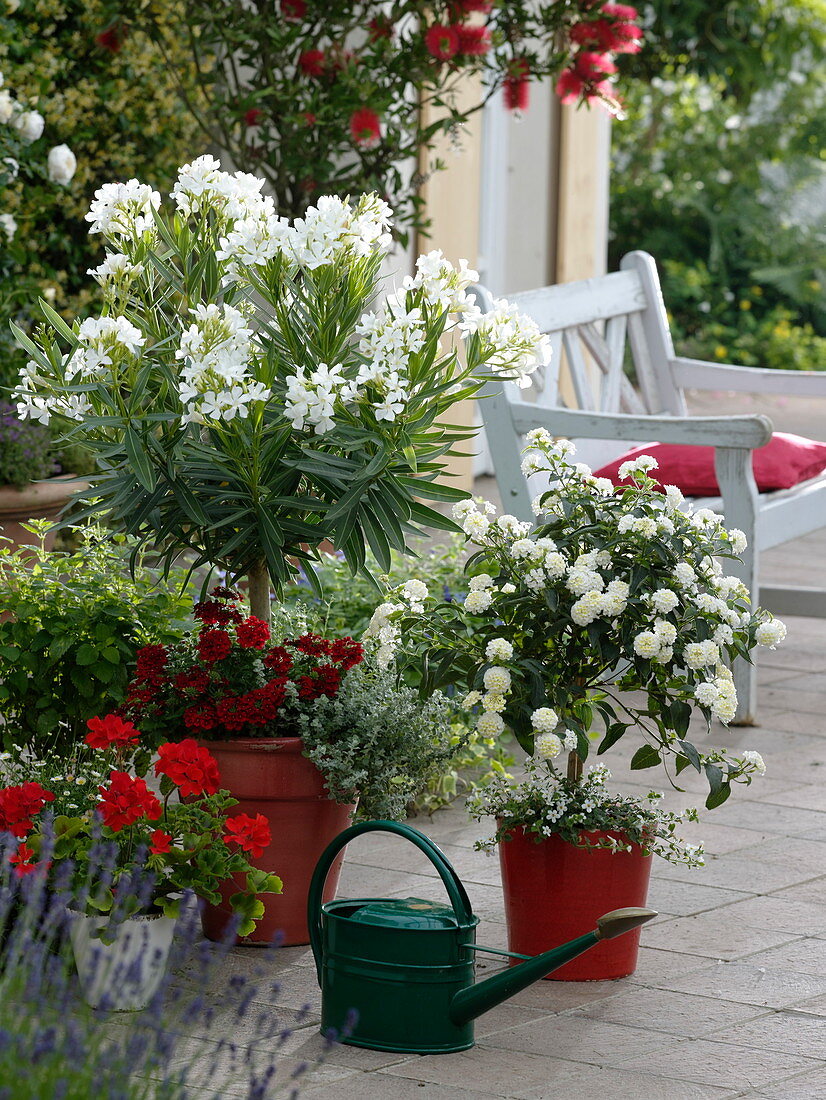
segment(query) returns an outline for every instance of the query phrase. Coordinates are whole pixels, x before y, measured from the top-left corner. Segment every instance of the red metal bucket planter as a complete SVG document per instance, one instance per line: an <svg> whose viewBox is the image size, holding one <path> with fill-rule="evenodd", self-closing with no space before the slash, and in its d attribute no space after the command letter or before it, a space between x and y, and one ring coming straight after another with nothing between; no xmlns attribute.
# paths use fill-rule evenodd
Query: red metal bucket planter
<svg viewBox="0 0 826 1100"><path fill-rule="evenodd" d="M286 946L310 943L307 922L307 897L314 868L325 848L348 825L353 806L335 803L329 796L321 773L312 761L303 756L301 739L294 738L253 738L204 742L218 763L221 787L230 791L239 803L230 813L263 814L270 823L272 842L260 858L252 863L283 878L283 894L263 896L265 913L252 934L239 942L246 944L269 944L278 933L280 943ZM209 939L222 940L231 914L228 899L239 887L229 881L222 889L223 904L205 906L202 915L203 932ZM335 895L343 856L339 856L327 880L324 901L331 900Z"/></svg>
<svg viewBox="0 0 826 1100"><path fill-rule="evenodd" d="M630 852L612 852L608 849L578 848L556 835L538 841L520 827L512 830L509 839L501 842L499 847L510 951L531 956L571 940L585 927L591 927L601 914L614 909L645 906L652 860L635 844ZM606 941L547 976L547 980L580 981L615 979L631 974L636 969L640 933L638 929L616 939ZM593 840L608 836L624 840L620 833L591 832L587 834Z"/></svg>

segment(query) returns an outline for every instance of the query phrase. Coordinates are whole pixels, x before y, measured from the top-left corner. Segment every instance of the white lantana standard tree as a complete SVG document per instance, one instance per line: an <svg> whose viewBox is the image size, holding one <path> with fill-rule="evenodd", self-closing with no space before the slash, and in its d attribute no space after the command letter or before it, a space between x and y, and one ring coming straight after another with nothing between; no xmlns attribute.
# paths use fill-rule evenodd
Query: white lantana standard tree
<svg viewBox="0 0 826 1100"><path fill-rule="evenodd" d="M760 645L776 646L786 634L785 626L764 610L752 608L743 582L724 573L720 559L733 558L746 547L742 532L725 530L721 517L708 509L682 510L683 496L673 485L660 492L648 472L657 462L645 455L619 470L634 483L622 490L569 458L574 446L566 441L555 442L543 428L533 430L523 465L525 474L545 473L551 487L536 500L537 528L506 515L495 518L493 506L467 500L454 505L454 514L477 551L469 560L470 588L463 604L432 602L409 582L376 610L367 635L377 639L381 664L396 658L428 691L450 684L465 687L465 706L479 709L478 730L492 739L508 725L547 777L565 778L573 792L582 782L582 765L593 750L602 755L630 731L640 742L630 764L636 770L663 764L677 775L689 766L706 775L709 809L727 800L733 782L745 782L765 770L758 753L700 752L687 736L693 710L728 723L735 715L737 698L728 663ZM553 761L567 754L567 771L560 776Z"/></svg>
<svg viewBox="0 0 826 1100"><path fill-rule="evenodd" d="M465 293L477 275L464 267L456 271L437 251L419 259L416 274L378 305L379 269L390 240L390 210L377 196L365 196L354 206L329 195L292 224L276 214L272 200L261 195L262 181L244 173L223 173L214 159L206 155L181 169L166 213L158 193L135 180L99 189L87 218L110 247L104 262L92 273L105 290L105 313L70 327L44 302L45 324L33 341L17 330L16 337L31 356L16 393L20 415L57 425L95 451L100 469L90 492L117 525L162 549L168 564L184 549L194 552L194 562L220 565L233 577L248 575L253 614L268 619L270 583L278 593L300 559L312 556L321 540L331 539L355 569L363 568L366 542L384 567L421 523L442 528L451 524L421 500L456 501L466 494L435 482L453 445L470 433L443 423L453 403L474 394L490 371L527 383L528 375L547 357L547 344L531 321L518 318L505 302L483 316Z"/></svg>

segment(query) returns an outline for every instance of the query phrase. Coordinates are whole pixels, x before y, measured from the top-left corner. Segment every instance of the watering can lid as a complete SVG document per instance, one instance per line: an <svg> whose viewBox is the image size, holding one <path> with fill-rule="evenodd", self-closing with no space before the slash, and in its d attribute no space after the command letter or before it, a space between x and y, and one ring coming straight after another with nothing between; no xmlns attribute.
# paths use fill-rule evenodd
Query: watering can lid
<svg viewBox="0 0 826 1100"><path fill-rule="evenodd" d="M352 921L381 926L420 930L428 930L448 928L455 929L459 926L457 917L451 907L412 897L401 899L377 899L358 908L350 917Z"/></svg>

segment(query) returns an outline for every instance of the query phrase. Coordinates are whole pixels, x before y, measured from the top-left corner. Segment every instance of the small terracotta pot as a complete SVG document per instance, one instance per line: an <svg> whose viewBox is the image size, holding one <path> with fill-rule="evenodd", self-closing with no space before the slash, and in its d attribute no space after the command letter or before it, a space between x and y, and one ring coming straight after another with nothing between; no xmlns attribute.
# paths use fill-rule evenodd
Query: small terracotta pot
<svg viewBox="0 0 826 1100"><path fill-rule="evenodd" d="M595 928L597 918L615 909L626 907L644 907L646 903L652 858L644 855L639 845L633 845L630 852L615 852L602 848L580 848L555 835L538 841L520 827L512 829L509 839L501 841L499 848L510 951L532 956L567 942ZM636 968L640 934L638 929L611 940L606 940L547 976L547 980L580 981L614 979L630 975ZM592 840L610 837L628 842L623 834L594 831L585 834Z"/></svg>
<svg viewBox="0 0 826 1100"><path fill-rule="evenodd" d="M16 547L32 545L38 540L21 525L33 519L57 520L66 504L77 491L88 487L88 483L72 474L64 474L42 481L32 482L20 489L5 485L0 487L0 534L11 541ZM45 543L48 550L53 549L56 533L52 532L46 538Z"/></svg>
<svg viewBox="0 0 826 1100"><path fill-rule="evenodd" d="M238 941L243 944L267 945L277 937L282 946L308 944L307 899L312 873L323 850L349 823L354 806L336 803L328 794L322 774L312 761L303 755L301 738L286 738L242 738L225 741L202 741L218 762L221 787L228 790L239 802L229 813L263 814L270 823L272 842L260 858L250 861L262 869L276 874L283 880L283 893L262 895L265 912L252 934ZM244 884L240 876L224 885L221 905L206 904L201 914L205 936L214 940L223 940L231 914L228 898ZM328 876L323 901L331 900L336 892L342 859L341 855Z"/></svg>

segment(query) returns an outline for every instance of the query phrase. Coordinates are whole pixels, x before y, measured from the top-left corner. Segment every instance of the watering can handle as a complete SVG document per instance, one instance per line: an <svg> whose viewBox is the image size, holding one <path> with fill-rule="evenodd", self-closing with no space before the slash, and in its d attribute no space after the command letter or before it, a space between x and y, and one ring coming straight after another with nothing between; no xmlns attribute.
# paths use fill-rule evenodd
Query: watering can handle
<svg viewBox="0 0 826 1100"><path fill-rule="evenodd" d="M412 842L432 861L444 884L458 921L462 926L473 922L472 908L464 887L450 863L438 847L426 835L403 823L387 820L369 820L349 827L337 836L322 853L313 874L308 895L308 925L311 945L317 968L320 974L322 956L321 911L323 887L332 864L341 849L355 837L369 832L380 831L394 833Z"/></svg>

